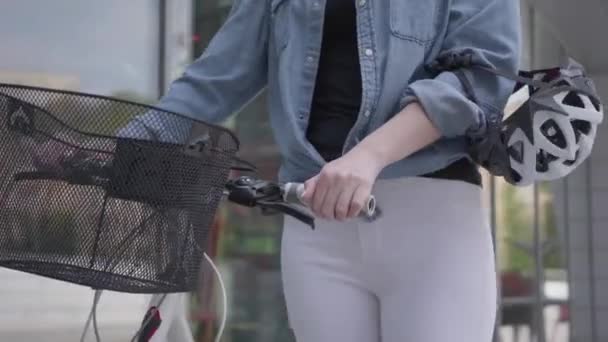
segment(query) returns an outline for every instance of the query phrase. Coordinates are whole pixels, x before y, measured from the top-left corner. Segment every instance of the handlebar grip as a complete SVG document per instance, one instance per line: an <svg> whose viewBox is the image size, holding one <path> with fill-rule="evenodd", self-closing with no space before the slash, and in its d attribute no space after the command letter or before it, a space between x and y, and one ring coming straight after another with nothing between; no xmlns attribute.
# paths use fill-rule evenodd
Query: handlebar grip
<svg viewBox="0 0 608 342"><path fill-rule="evenodd" d="M12 179L17 182L22 181L52 181L65 182L69 184L77 185L96 186L103 187L107 185L107 180L102 178L89 175L62 175L58 173L50 171L27 171L14 174Z"/></svg>
<svg viewBox="0 0 608 342"><path fill-rule="evenodd" d="M32 171L30 172L22 172L18 173L13 176L14 181L20 182L18 181L33 180L43 180L64 181L66 178L59 176L56 172L38 171Z"/></svg>
<svg viewBox="0 0 608 342"><path fill-rule="evenodd" d="M284 186L283 198L285 202L290 203L296 203L303 204L302 199L305 189L304 184L300 183L286 183ZM375 220L380 214L380 210L377 204L375 197L371 195L366 202L366 203L359 216L369 221Z"/></svg>

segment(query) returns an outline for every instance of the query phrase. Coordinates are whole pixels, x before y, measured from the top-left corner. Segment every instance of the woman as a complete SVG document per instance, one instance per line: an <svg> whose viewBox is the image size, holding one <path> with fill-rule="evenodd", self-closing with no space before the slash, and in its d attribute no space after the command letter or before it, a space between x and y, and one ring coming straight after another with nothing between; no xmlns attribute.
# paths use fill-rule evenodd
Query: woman
<svg viewBox="0 0 608 342"><path fill-rule="evenodd" d="M466 156L466 137L484 134L486 126L500 113L512 88L512 82L481 72L465 70L472 87L469 93L454 70L431 75L424 67L445 52L469 51L478 62L506 71L518 72L519 43L519 2L504 0L267 0L236 0L228 19L202 55L173 84L159 106L180 113L202 113L200 119L220 122L267 86L272 125L283 159L279 176L281 181L306 181L305 199L318 218L318 229L310 232L293 219L286 218L282 252L282 269L289 320L299 342L343 341L358 342L439 341L491 341L496 305L496 280L491 236L481 204L479 175ZM372 191L383 207L384 216L372 224L353 220Z"/></svg>
<svg viewBox="0 0 608 342"><path fill-rule="evenodd" d="M286 217L282 251L282 271L289 318L298 342L348 341L353 342L442 342L449 341L488 342L492 337L496 306L496 279L491 235L481 203L480 175L465 153L467 138L484 134L488 125L497 121L512 89L512 82L475 70L455 70L432 73L425 67L446 52L468 52L479 63L513 73L518 71L519 43L519 1L506 0L235 0L230 16L203 53L172 86L158 106L175 112L197 114L199 119L213 122L222 121L267 86L272 127L283 158L279 180L306 182L305 200L318 218L316 231L310 231L294 220ZM373 224L354 220L372 191L383 208L384 215ZM136 125L146 125L146 120L139 120Z"/></svg>

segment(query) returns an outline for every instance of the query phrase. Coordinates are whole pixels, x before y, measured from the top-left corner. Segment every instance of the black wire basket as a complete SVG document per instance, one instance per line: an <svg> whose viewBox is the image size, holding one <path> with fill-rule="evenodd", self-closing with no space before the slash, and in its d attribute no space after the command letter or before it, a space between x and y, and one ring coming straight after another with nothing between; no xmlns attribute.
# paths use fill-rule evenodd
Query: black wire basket
<svg viewBox="0 0 608 342"><path fill-rule="evenodd" d="M14 85L0 84L0 266L104 290L137 293L161 293L193 291L198 281L209 234L238 146L238 140L229 130L145 105L94 95Z"/></svg>

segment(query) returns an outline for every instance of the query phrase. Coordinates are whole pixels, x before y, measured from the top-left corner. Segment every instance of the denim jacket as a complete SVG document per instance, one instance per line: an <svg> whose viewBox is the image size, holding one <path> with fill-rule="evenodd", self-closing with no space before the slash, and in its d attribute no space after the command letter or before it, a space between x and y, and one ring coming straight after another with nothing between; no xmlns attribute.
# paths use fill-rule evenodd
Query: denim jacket
<svg viewBox="0 0 608 342"><path fill-rule="evenodd" d="M514 73L519 69L520 43L519 0L356 0L358 43L362 81L362 100L358 118L344 145L345 153L411 102L418 101L443 137L431 146L389 166L381 173L380 178L415 176L440 169L454 161L466 156L468 138L483 135L489 124L500 122L503 108L513 88L513 82L477 69L467 70L468 88L454 71L432 72L426 67L444 53L470 52L476 63ZM320 171L325 162L305 137L313 94L323 31L325 0L235 0L229 16L201 56L190 65L181 76L173 82L157 107L208 122L220 122L242 107L265 88L268 92L270 119L276 141L280 149L282 160L279 176L280 181L303 181ZM143 125L153 122L160 136L170 134L169 123L157 124L145 117L133 124Z"/></svg>

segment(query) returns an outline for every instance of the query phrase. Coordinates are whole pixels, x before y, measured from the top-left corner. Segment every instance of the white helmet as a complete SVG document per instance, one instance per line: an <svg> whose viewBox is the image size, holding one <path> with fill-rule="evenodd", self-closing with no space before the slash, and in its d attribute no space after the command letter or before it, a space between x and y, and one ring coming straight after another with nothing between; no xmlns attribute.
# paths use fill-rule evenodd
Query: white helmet
<svg viewBox="0 0 608 342"><path fill-rule="evenodd" d="M445 53L427 66L428 71L436 74L448 70L454 71L462 83L470 99L476 101L471 82L466 73L471 69L475 68L516 81L516 86L505 108L506 119L501 120L502 115L498 113L490 113L485 132L481 135L469 137L468 153L472 160L490 172L493 176L502 177L512 185L525 186L538 181L550 181L565 177L586 160L591 153L598 126L603 120L603 110L599 96L591 79L587 77L581 64L569 58L562 67L532 71L520 71L518 75L488 66L475 60L474 56L468 51Z"/></svg>
<svg viewBox="0 0 608 342"><path fill-rule="evenodd" d="M532 79L518 83L506 107L507 118L502 122L501 139L505 146L509 161L509 172L502 172L509 183L519 186L526 186L538 181L550 181L565 177L587 159L591 153L598 126L603 121L603 109L592 81L585 76L582 66L571 59L565 67L531 72L521 72L520 76Z"/></svg>

